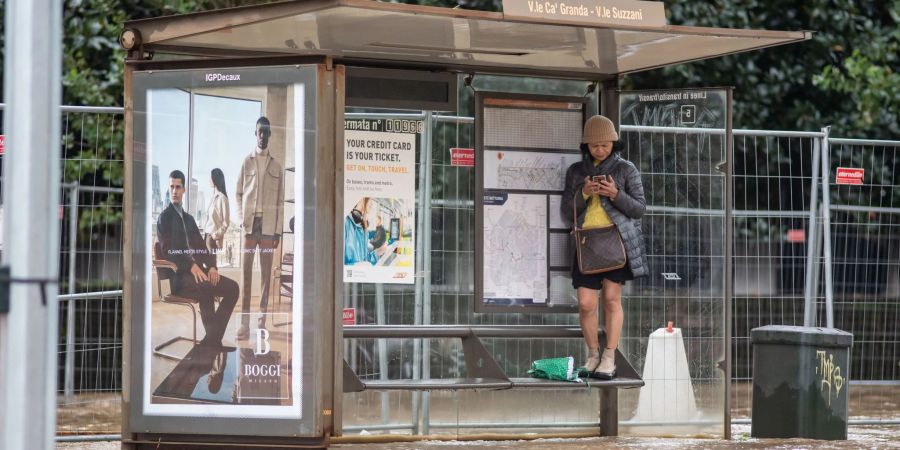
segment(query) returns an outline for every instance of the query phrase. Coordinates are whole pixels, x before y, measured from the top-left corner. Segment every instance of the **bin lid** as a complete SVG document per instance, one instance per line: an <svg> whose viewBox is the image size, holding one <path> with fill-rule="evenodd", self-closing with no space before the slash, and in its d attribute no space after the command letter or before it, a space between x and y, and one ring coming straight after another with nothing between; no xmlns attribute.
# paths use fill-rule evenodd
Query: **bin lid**
<svg viewBox="0 0 900 450"><path fill-rule="evenodd" d="M756 344L775 344L798 345L825 347L851 347L854 335L845 331L833 328L774 325L769 325L751 329L751 343Z"/></svg>

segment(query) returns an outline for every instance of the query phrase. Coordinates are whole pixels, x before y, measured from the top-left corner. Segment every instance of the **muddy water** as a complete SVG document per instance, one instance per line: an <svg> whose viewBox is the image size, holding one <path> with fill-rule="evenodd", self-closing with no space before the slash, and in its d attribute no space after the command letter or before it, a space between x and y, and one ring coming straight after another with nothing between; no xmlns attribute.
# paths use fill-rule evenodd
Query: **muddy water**
<svg viewBox="0 0 900 450"><path fill-rule="evenodd" d="M638 450L651 449L657 450L686 449L716 450L721 449L814 449L818 450L863 449L900 449L900 426L859 426L850 428L847 441L824 441L804 439L754 439L749 437L750 426L733 426L734 439L729 441L713 439L681 438L655 438L633 437L566 439L546 439L510 441L427 441L404 443L366 444L343 444L332 447L344 449L401 450L454 450L464 448L482 448L494 450L508 450L519 449L542 450L560 449L565 450L583 450L606 449Z"/></svg>
<svg viewBox="0 0 900 450"><path fill-rule="evenodd" d="M515 441L429 441L377 444L340 444L333 448L360 449L433 450L471 448L502 449L648 449L660 450L677 449L861 449L900 449L900 425L850 426L848 441L823 441L792 439L750 439L750 425L733 425L732 430L733 439L729 441L691 437L639 437L519 440ZM114 394L78 396L67 405L60 399L57 417L59 434L120 433L120 398ZM867 419L871 420L900 419L900 386L865 386L853 385L850 391L850 419ZM750 415L750 393L748 385L735 385L732 393L733 419L748 419ZM111 450L120 448L120 442L95 442L91 443L60 443L56 448L65 449ZM392 404L392 415L408 403ZM520 430L524 435L538 430Z"/></svg>
<svg viewBox="0 0 900 450"><path fill-rule="evenodd" d="M508 441L429 441L376 444L339 444L331 448L354 450L368 449L375 450L456 450L469 448L497 450L525 449L530 450L584 450L607 449L638 450L650 449L659 450L691 449L710 450L726 449L829 450L858 449L900 449L900 426L861 426L851 427L848 441L821 441L801 439L757 439L749 438L750 426L733 426L734 439L730 441L710 439L680 438L638 438L634 437L567 439L548 439ZM120 448L120 442L98 442L94 443L62 443L57 445L57 449L72 450L116 450Z"/></svg>

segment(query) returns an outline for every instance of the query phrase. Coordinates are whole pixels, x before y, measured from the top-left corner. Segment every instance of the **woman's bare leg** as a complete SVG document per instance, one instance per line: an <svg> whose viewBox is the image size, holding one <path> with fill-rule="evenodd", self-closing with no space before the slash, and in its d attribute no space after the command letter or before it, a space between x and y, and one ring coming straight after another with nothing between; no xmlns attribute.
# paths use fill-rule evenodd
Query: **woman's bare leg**
<svg viewBox="0 0 900 450"><path fill-rule="evenodd" d="M598 329L599 325L598 321L597 310L599 298L599 291L592 289L580 287L577 291L579 310L579 316L581 328L586 344L589 349L599 349Z"/></svg>
<svg viewBox="0 0 900 450"><path fill-rule="evenodd" d="M616 349L620 337L624 319L624 315L621 303L621 297L622 285L611 281L604 278L602 293L607 340L606 345L607 349ZM582 328L584 327L582 322Z"/></svg>

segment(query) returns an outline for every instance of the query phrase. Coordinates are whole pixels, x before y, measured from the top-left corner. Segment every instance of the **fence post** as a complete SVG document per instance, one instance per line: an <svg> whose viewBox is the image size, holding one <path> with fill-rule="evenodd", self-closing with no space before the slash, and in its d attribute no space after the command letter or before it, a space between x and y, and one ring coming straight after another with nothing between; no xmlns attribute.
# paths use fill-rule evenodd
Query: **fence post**
<svg viewBox="0 0 900 450"><path fill-rule="evenodd" d="M733 300L734 292L733 248L734 224L733 216L734 200L734 144L733 121L733 88L726 88L725 165L725 199L724 218L725 222L724 269L724 298L725 304L723 309L724 331L724 400L724 439L731 440L731 399L732 365Z"/></svg>
<svg viewBox="0 0 900 450"><path fill-rule="evenodd" d="M825 138L824 134L823 137L813 140L812 176L810 186L809 220L807 236L807 257L804 296L805 300L804 313L804 326L811 327L815 325L816 317L815 299L818 289L818 277L815 267L819 253L817 227L818 187L818 182L821 153L821 147Z"/></svg>
<svg viewBox="0 0 900 450"><path fill-rule="evenodd" d="M424 191L424 233L420 237L423 241L423 292L422 324L431 325L431 240L432 222L431 218L432 174L432 127L434 126L433 115L432 111L426 111L425 116L422 137L425 144L423 148L424 156L422 163L427 165L425 172L425 177L421 182L421 187ZM425 391L422 395L422 434L428 435L430 431L430 391ZM430 379L430 340L426 338L423 342L422 361L422 379Z"/></svg>
<svg viewBox="0 0 900 450"><path fill-rule="evenodd" d="M4 97L9 103L3 118L8 150L4 157L3 196L5 213L3 264L10 267L10 278L18 281L10 283L10 313L0 315L0 426L0 449L55 449L56 401L58 343L58 294L59 228L58 215L60 188L60 114L61 86L62 2L55 0L5 1L5 24Z"/></svg>
<svg viewBox="0 0 900 450"><path fill-rule="evenodd" d="M415 256L415 269L414 318L414 325L422 325L424 286L427 282L422 275L424 268L425 253L423 235L431 230L425 230L426 205L430 202L426 195L426 186L425 181L428 171L428 150L424 132L419 137L420 141L419 170L418 176L419 186L417 204L417 220L415 238L416 251ZM413 434L417 435L421 434L420 409L421 393L417 391L411 395L412 406L411 411ZM422 339L417 337L413 342L413 379L421 379Z"/></svg>
<svg viewBox="0 0 900 450"><path fill-rule="evenodd" d="M75 313L74 309L75 301L70 298L67 303L65 361L64 378L64 395L67 402L72 399L74 391L74 367ZM79 190L77 184L69 189L69 251L68 284L67 291L70 296L75 294L76 273L75 268L77 247L76 249L78 214L78 202Z"/></svg>
<svg viewBox="0 0 900 450"><path fill-rule="evenodd" d="M387 343L385 339L376 339L377 346L379 379L384 380L388 380L388 366ZM383 283L375 283L376 293L376 325L386 325L386 318L384 288ZM380 392L382 425L387 425L390 420L389 395L387 391Z"/></svg>
<svg viewBox="0 0 900 450"><path fill-rule="evenodd" d="M830 176L830 126L823 128L824 137L823 140L822 159L822 195L823 217L823 230L824 240L823 244L825 272L826 327L830 328L834 328L833 311L833 275L832 252L831 227L831 215L830 192L829 180Z"/></svg>

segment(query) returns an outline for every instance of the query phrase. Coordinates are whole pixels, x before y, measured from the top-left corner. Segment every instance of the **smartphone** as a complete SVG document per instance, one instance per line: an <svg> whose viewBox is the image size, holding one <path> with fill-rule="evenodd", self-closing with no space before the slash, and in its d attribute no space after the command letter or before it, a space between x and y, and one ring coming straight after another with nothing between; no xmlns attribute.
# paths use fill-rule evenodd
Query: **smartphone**
<svg viewBox="0 0 900 450"><path fill-rule="evenodd" d="M592 177L592 181L595 182L606 181L607 177L606 175L597 175Z"/></svg>

